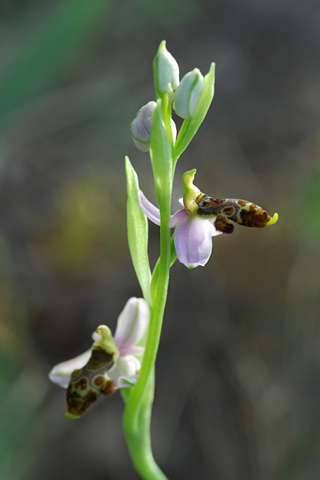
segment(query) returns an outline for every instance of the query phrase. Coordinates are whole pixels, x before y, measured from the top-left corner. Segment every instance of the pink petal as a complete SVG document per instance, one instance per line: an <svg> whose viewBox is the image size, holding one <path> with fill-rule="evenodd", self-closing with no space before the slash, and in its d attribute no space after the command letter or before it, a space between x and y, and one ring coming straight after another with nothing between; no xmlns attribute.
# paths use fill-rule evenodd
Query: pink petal
<svg viewBox="0 0 320 480"><path fill-rule="evenodd" d="M150 314L148 305L143 298L137 298L133 297L128 300L123 310L118 318L116 331L115 332L114 339L119 349L124 346L134 346L142 339L148 327Z"/></svg>
<svg viewBox="0 0 320 480"><path fill-rule="evenodd" d="M146 198L141 190L139 190L138 195L138 202L141 209L145 214L149 220L150 220L154 223L160 226L160 210L155 206Z"/></svg>
<svg viewBox="0 0 320 480"><path fill-rule="evenodd" d="M194 268L198 266L204 266L209 259L212 251L212 241L211 239L214 226L210 222L195 215L191 215L185 220L176 226L174 239L177 256L180 262L187 266L189 268Z"/></svg>
<svg viewBox="0 0 320 480"><path fill-rule="evenodd" d="M144 351L145 351L145 347L136 345L130 345L128 346L124 345L119 348L120 356L122 357L130 355L143 355Z"/></svg>
<svg viewBox="0 0 320 480"><path fill-rule="evenodd" d="M186 209L182 209L178 211L172 216L167 225L170 228L176 227L176 226L187 218L188 218L189 215Z"/></svg>

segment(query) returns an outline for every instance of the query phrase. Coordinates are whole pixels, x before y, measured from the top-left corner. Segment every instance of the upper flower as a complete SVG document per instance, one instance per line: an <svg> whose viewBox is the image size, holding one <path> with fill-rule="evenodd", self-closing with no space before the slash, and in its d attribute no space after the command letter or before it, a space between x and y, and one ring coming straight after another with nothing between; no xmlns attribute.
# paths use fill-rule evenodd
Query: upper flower
<svg viewBox="0 0 320 480"><path fill-rule="evenodd" d="M271 218L267 212L255 204L247 201L235 199L214 199L202 193L193 183L196 169L184 173L183 178L183 197L180 201L184 208L176 212L167 223L169 228L175 227L174 242L178 260L189 268L205 265L209 259L212 251L212 244L211 237L222 233L231 234L235 228L230 220L241 225L260 228L277 222L278 217L277 213ZM159 209L150 203L141 191L139 191L138 198L141 209L151 221L160 225L160 214Z"/></svg>
<svg viewBox="0 0 320 480"><path fill-rule="evenodd" d="M147 330L149 322L149 307L143 298L130 298L118 318L116 331L113 338L109 328L103 325L99 326L93 334L94 343L91 348L79 356L55 366L51 371L49 375L50 380L62 387L67 388L67 400L68 412L66 416L73 419L78 418L86 412L89 407L93 404L101 393L108 395L113 393L118 388L130 387L136 384L140 369L140 361L135 357L144 354L144 347L138 345Z"/></svg>

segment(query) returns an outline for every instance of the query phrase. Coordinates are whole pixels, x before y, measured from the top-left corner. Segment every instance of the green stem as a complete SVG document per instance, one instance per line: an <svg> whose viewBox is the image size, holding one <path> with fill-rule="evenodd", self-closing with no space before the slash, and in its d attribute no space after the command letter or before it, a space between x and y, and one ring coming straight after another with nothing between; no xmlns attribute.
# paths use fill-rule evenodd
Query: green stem
<svg viewBox="0 0 320 480"><path fill-rule="evenodd" d="M173 135L171 122L172 114L172 104L170 100L169 96L167 93L163 93L161 97L162 103L161 102L161 107L162 117L168 137L171 144L172 146L173 144Z"/></svg>
<svg viewBox="0 0 320 480"><path fill-rule="evenodd" d="M137 471L144 480L165 480L166 478L155 462L152 453L150 439L150 426L154 387L154 380L152 380L154 366L158 350L167 295L169 279L171 251L170 242L170 229L166 226L170 216L170 211L168 207L168 211L161 212L160 242L160 254L156 285L152 293L152 306L150 314L150 323L147 341L142 363L140 375L136 385L132 390L124 411L124 430L130 453L134 464ZM152 395L151 388L148 384L152 384Z"/></svg>
<svg viewBox="0 0 320 480"><path fill-rule="evenodd" d="M153 368L146 386L138 417L138 428L133 430L131 429L131 425L124 421L124 429L130 453L132 459L136 470L141 477L141 478L149 480L168 480L156 463L153 457L151 445L150 428L152 408L154 397L154 388L155 384L154 377L154 368Z"/></svg>

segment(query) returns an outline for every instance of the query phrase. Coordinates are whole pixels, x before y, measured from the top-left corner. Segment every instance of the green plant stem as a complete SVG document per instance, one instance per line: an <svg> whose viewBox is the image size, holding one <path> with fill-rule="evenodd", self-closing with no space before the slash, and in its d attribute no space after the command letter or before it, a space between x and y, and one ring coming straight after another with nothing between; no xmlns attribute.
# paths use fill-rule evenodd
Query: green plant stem
<svg viewBox="0 0 320 480"><path fill-rule="evenodd" d="M124 429L130 453L132 459L136 470L141 477L141 478L149 480L168 480L156 463L153 457L151 445L150 427L152 408L154 397L154 388L155 384L154 377L154 368L153 368L144 392L144 396L139 410L138 421L138 427L133 432L124 421Z"/></svg>
<svg viewBox="0 0 320 480"><path fill-rule="evenodd" d="M171 252L170 239L171 235L167 223L170 217L170 204L161 214L160 241L160 250L159 265L157 273L157 280L152 292L152 306L150 314L150 323L146 346L143 358L140 375L137 384L132 390L124 411L124 430L130 453L136 469L143 480L164 480L167 478L156 464L152 454L150 439L150 433L151 411L153 402L154 388L154 379L152 379L154 372L154 367L159 345L163 319L166 302L169 280Z"/></svg>

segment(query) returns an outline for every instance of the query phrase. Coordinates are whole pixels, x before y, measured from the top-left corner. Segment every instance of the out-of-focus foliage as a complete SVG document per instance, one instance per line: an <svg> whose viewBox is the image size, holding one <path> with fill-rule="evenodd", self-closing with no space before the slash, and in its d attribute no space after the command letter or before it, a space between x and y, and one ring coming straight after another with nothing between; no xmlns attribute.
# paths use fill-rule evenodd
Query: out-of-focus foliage
<svg viewBox="0 0 320 480"><path fill-rule="evenodd" d="M197 186L213 197L247 198L280 215L278 225L260 232L238 228L234 236L215 238L213 254L206 268L188 271L181 265L174 265L157 370L157 383L153 427L155 455L170 479L236 480L298 479L313 480L319 477L320 333L320 246L320 188L319 171L320 93L319 8L314 2L177 0L156 1L68 0L55 2L32 0L0 1L0 139L1 167L0 200L0 478L6 480L135 479L121 431L122 402L118 394L104 401L78 423L65 420L64 392L49 384L46 375L54 364L76 355L91 345L91 334L100 323L113 328L127 298L140 293L129 256L126 238L124 154L128 154L139 175L140 185L150 200L155 200L148 154L137 151L131 141L129 124L140 107L153 99L151 63L161 39L166 39L168 49L180 63L181 77L196 65L204 74L212 61L216 62L216 94L204 124L178 162L172 210L176 211L182 192L181 173L197 167ZM154 263L158 248L157 227L150 226L151 259Z"/></svg>

